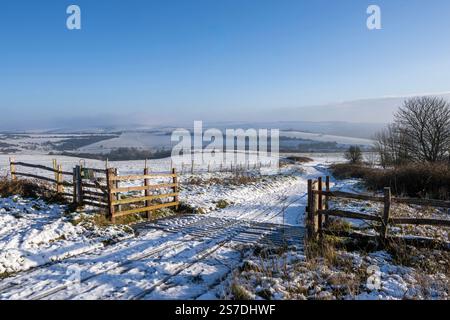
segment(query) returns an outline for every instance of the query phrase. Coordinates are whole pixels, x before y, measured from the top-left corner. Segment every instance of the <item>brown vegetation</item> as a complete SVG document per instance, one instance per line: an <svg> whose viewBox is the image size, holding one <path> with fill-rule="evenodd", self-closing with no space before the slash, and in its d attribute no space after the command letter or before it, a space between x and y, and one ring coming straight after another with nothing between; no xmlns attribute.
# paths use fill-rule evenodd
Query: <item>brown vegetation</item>
<svg viewBox="0 0 450 320"><path fill-rule="evenodd" d="M446 200L450 199L450 166L445 163L414 163L407 165L384 169L367 167L368 166L353 164L336 164L331 167L334 176L339 179L357 178L362 179L369 190L380 190L386 187L391 187L393 194L398 195Z"/></svg>
<svg viewBox="0 0 450 320"><path fill-rule="evenodd" d="M227 177L220 178L222 177L214 177L206 179L200 178L202 177L192 178L187 181L186 180L187 184L194 185L238 185L236 186L242 185L246 185L251 183L255 183L262 179L257 176L241 175L234 175Z"/></svg>
<svg viewBox="0 0 450 320"><path fill-rule="evenodd" d="M313 161L314 160L308 157L302 156L290 156L285 159L298 163L308 163Z"/></svg>
<svg viewBox="0 0 450 320"><path fill-rule="evenodd" d="M33 180L14 180L14 181L4 178L0 180L0 196L7 197L17 195L27 198L40 198L50 203L62 203L64 204L68 202L62 195L52 190L52 186L45 183L39 183Z"/></svg>

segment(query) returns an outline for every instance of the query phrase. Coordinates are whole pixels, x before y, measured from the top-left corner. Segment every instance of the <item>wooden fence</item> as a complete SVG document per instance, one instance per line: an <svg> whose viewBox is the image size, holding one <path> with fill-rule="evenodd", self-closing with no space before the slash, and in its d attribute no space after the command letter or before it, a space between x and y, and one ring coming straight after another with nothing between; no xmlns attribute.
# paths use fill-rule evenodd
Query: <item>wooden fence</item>
<svg viewBox="0 0 450 320"><path fill-rule="evenodd" d="M10 171L11 179L16 181L18 177L30 178L48 183L55 186L53 191L64 196L69 197L77 207L88 205L107 212L111 221L115 222L116 218L139 213L145 213L150 220L152 212L158 209L172 207L179 208L179 185L178 176L175 169L168 173L151 173L146 164L142 175L134 175L120 176L116 168L99 169L84 167L80 165L74 167L72 172L66 172L62 170L62 166L57 164L56 160L53 160L53 168L40 165L18 162L10 157ZM24 167L52 172L54 177L48 177L36 174L26 173L18 171L17 167ZM141 181L140 185L126 186L120 186L120 182ZM156 178L164 183L151 183ZM64 187L72 188L72 192L67 192ZM70 177L68 182L64 177ZM162 199L169 199L165 203Z"/></svg>
<svg viewBox="0 0 450 320"><path fill-rule="evenodd" d="M57 164L56 160L53 160L53 167L49 167L42 165L31 164L23 162L17 162L14 158L10 158L10 176L13 181L17 180L18 177L22 177L40 180L43 181L50 186L54 185L54 191L57 193L67 197L72 197L73 193L66 192L65 187L73 188L73 183L65 180L64 177L68 176L72 177L73 173L69 172L63 171L62 166ZM53 173L53 177L49 177L41 176L36 174L26 173L17 170L22 167L42 170Z"/></svg>
<svg viewBox="0 0 450 320"><path fill-rule="evenodd" d="M331 216L377 222L380 226L380 232L379 236L381 240L385 240L387 236L388 225L430 225L435 226L450 227L450 220L427 218L391 217L391 205L398 203L446 208L450 208L450 201L412 198L402 198L392 197L390 188L384 188L384 196L381 197L343 192L330 190L330 179L327 175L324 187L323 180L320 176L316 181L308 180L308 202L306 210L307 216L308 237L316 237L317 234L321 235L328 230L323 229L328 225L328 218ZM376 215L372 215L340 210L329 210L329 202L332 197L337 198L372 201L384 203L383 211ZM325 221L322 220L325 216Z"/></svg>

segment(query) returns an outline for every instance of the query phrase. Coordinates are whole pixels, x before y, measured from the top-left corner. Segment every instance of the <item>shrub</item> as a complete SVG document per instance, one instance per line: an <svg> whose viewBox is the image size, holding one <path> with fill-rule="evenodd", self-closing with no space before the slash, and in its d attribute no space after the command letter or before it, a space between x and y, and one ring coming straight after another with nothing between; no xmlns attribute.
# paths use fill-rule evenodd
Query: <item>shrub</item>
<svg viewBox="0 0 450 320"><path fill-rule="evenodd" d="M225 200L222 199L218 201L216 205L218 207L216 208L223 209L224 209L230 205L226 200Z"/></svg>
<svg viewBox="0 0 450 320"><path fill-rule="evenodd" d="M362 162L363 158L361 150L359 146L350 146L346 152L344 154L345 160L346 158L349 162L354 164Z"/></svg>
<svg viewBox="0 0 450 320"><path fill-rule="evenodd" d="M338 179L348 179L352 178L363 179L368 175L375 169L370 168L359 164L344 163L342 164L335 164L331 166L331 170L333 174L333 176L337 178Z"/></svg>
<svg viewBox="0 0 450 320"><path fill-rule="evenodd" d="M393 168L384 169L370 168L362 165L342 164L333 165L331 169L335 177L340 179L351 178L359 178L363 180L367 188L375 191L383 189L385 187L390 187L394 195L403 195L413 197L429 198L446 200L450 199L449 186L450 188L450 166L445 163L428 163L426 164L410 164Z"/></svg>
<svg viewBox="0 0 450 320"><path fill-rule="evenodd" d="M308 163L313 161L314 160L308 157L300 156L290 156L286 158L288 160L299 163Z"/></svg>

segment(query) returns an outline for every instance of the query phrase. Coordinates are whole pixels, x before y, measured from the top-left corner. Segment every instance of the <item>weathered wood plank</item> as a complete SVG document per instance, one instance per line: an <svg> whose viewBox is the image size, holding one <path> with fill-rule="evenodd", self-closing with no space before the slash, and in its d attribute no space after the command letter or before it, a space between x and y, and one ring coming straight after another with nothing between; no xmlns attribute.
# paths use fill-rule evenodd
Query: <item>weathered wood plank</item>
<svg viewBox="0 0 450 320"><path fill-rule="evenodd" d="M73 174L73 173L65 171L58 171L58 169L56 169L42 165L31 164L22 162L16 162L12 163L16 166L19 166L32 168L44 170L49 171L55 173L61 173L64 175L68 175L72 176Z"/></svg>
<svg viewBox="0 0 450 320"><path fill-rule="evenodd" d="M367 220L372 221L381 222L381 217L364 214L347 211L339 210L322 210L321 213L325 215L334 216L345 218L355 219L362 220Z"/></svg>
<svg viewBox="0 0 450 320"><path fill-rule="evenodd" d="M156 174L140 175L134 175L122 176L118 176L112 177L112 180L115 181L134 180L154 179L157 178L167 178L177 176L171 173L154 173Z"/></svg>
<svg viewBox="0 0 450 320"><path fill-rule="evenodd" d="M172 183L169 183L165 184L159 184L144 186L125 187L117 188L113 188L110 192L114 194L117 193L123 193L135 191L142 191L154 189L171 188L172 188L178 185L176 184Z"/></svg>
<svg viewBox="0 0 450 320"><path fill-rule="evenodd" d="M389 218L389 224L400 225L400 224L423 225L443 226L450 227L450 220L446 219L422 218L399 217L397 218ZM322 214L331 216L335 216L345 218L374 221L378 222L382 222L382 218L380 217L364 214L346 211L338 210L323 210Z"/></svg>
<svg viewBox="0 0 450 320"><path fill-rule="evenodd" d="M383 197L379 197L367 195L357 194L339 191L333 191L329 192L325 191L320 192L316 190L314 193L320 194L331 197L336 197L349 199L362 200L370 201L383 202L384 198Z"/></svg>
<svg viewBox="0 0 450 320"><path fill-rule="evenodd" d="M53 179L47 177L43 177L38 175L25 173L15 172L16 177L17 176L20 176L42 180L52 183L57 183L57 181Z"/></svg>
<svg viewBox="0 0 450 320"><path fill-rule="evenodd" d="M107 188L107 186L93 184L89 183L84 183L83 181L82 186L85 188L89 188L102 190Z"/></svg>
<svg viewBox="0 0 450 320"><path fill-rule="evenodd" d="M410 218L407 217L403 218L390 218L389 223L396 225L404 224L419 225L443 226L450 227L450 220L441 219L425 218Z"/></svg>
<svg viewBox="0 0 450 320"><path fill-rule="evenodd" d="M104 209L108 209L108 205L107 205L93 201L85 200L83 200L83 204Z"/></svg>
<svg viewBox="0 0 450 320"><path fill-rule="evenodd" d="M115 213L115 217L118 217L136 213L140 213L167 207L178 206L179 204L179 202L171 202L169 203L165 203L152 206L134 209Z"/></svg>
<svg viewBox="0 0 450 320"><path fill-rule="evenodd" d="M84 194L83 199L84 200L89 200L103 204L106 206L108 201L107 199L102 199L97 197L91 196L85 196Z"/></svg>
<svg viewBox="0 0 450 320"><path fill-rule="evenodd" d="M96 196L107 199L107 195L105 193L92 191L90 190L86 190L85 189L84 194L95 196Z"/></svg>
<svg viewBox="0 0 450 320"><path fill-rule="evenodd" d="M397 198L393 197L392 200L393 202L398 203L408 204L417 205L428 206L446 208L450 208L450 201L437 200L431 199L408 198Z"/></svg>
<svg viewBox="0 0 450 320"><path fill-rule="evenodd" d="M431 199L409 198L404 198L392 197L391 200L395 203L400 203L418 205L438 207L446 208L450 208L450 201L439 200ZM367 195L357 194L345 192L337 191L330 191L332 192L323 191L321 192L316 190L314 193L321 194L326 196L333 197L347 198L348 199L363 200L380 202L384 202L384 197L380 197Z"/></svg>
<svg viewBox="0 0 450 320"><path fill-rule="evenodd" d="M137 202L150 201L152 200L165 198L174 197L178 196L178 193L171 193L167 194L163 194L147 196L143 197L133 198L124 199L120 200L116 200L112 201L113 206L114 205L125 204L135 203Z"/></svg>

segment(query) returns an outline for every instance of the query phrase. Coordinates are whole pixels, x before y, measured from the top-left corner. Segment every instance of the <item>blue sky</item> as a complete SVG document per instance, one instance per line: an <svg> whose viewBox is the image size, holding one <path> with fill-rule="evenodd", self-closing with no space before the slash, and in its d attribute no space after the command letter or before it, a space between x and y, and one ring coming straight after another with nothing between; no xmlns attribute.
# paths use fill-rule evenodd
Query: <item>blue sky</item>
<svg viewBox="0 0 450 320"><path fill-rule="evenodd" d="M450 91L450 1L390 0L386 1L344 0L317 0L311 1L289 0L204 0L44 0L40 1L1 0L0 7L0 110L9 116L0 118L0 130L40 123L47 126L54 120L90 116L125 115L132 119L143 117L152 123L180 120L207 119L242 120L243 116L274 109L323 104L338 101L420 93ZM370 3L381 6L383 30L369 31L366 27L366 8ZM66 7L71 4L80 5L82 12L82 31L66 30Z"/></svg>

